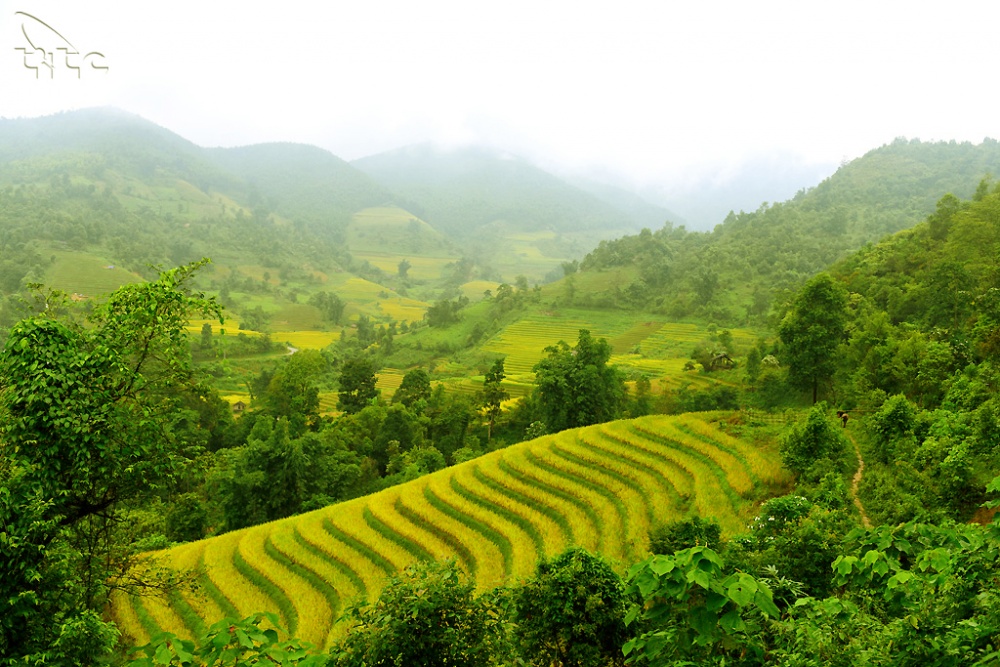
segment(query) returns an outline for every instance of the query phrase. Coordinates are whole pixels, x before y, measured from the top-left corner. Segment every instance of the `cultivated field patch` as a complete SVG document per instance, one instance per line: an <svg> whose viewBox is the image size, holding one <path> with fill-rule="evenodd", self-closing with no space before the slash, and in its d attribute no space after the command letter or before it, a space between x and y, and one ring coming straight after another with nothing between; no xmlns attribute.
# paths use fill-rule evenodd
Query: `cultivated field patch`
<svg viewBox="0 0 1000 667"><path fill-rule="evenodd" d="M286 628L319 647L328 647L344 630L338 620L352 599L374 599L387 577L417 560L454 557L483 589L532 574L539 557L553 555L574 544L601 552L622 568L646 554L649 531L660 523L694 512L717 519L727 535L741 531L752 513L756 487L775 488L785 480L775 448L765 450L732 437L694 415L673 417L658 415L567 431L504 449L384 491L291 518L176 547L155 556L178 568L203 568L201 595L177 594L162 599L113 597L112 614L131 641L142 642L163 629L187 637L226 614L268 610L278 614Z"/></svg>

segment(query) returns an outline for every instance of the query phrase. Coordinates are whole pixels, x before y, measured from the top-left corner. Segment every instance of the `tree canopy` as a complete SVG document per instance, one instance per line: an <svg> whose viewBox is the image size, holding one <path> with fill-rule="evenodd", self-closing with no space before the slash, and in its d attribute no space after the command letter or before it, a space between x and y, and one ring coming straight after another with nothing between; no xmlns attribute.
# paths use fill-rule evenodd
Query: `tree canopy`
<svg viewBox="0 0 1000 667"><path fill-rule="evenodd" d="M789 380L795 385L804 389L811 389L813 403L817 403L820 384L832 378L836 368L836 353L844 338L847 298L846 290L828 274L820 274L807 282L796 297L791 311L786 315L779 328L779 334L784 345L784 354L789 366Z"/></svg>
<svg viewBox="0 0 1000 667"><path fill-rule="evenodd" d="M184 443L175 438L174 420L175 396L193 385L185 328L190 317L220 315L214 302L188 290L187 283L200 263L162 273L158 281L124 286L93 312L88 328L36 316L15 325L0 359L0 531L4 536L0 557L0 604L0 653L10 664L47 663L86 663L110 648L115 632L99 615L112 589L144 584L126 578L140 545L129 544L126 508L159 489L179 472L184 461Z"/></svg>
<svg viewBox="0 0 1000 667"><path fill-rule="evenodd" d="M539 396L538 404L548 431L553 432L612 420L620 416L625 397L624 377L613 367L608 365L611 355L611 345L604 339L594 339L588 330L580 330L576 346L571 347L562 340L555 346L546 347L547 356L534 366L536 389Z"/></svg>

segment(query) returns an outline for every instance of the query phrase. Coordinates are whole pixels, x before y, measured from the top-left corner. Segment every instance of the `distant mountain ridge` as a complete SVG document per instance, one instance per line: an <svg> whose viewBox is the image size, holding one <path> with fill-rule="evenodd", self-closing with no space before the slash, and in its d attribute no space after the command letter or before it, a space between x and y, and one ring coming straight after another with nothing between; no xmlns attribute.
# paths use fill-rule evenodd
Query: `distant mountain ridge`
<svg viewBox="0 0 1000 667"><path fill-rule="evenodd" d="M484 148L441 149L429 144L419 144L355 160L351 164L369 175L384 187L402 196L404 204L415 204L423 218L446 233L468 237L498 227L516 231L550 231L558 233L582 231L639 231L645 221L513 155Z"/></svg>
<svg viewBox="0 0 1000 667"><path fill-rule="evenodd" d="M266 197L272 209L291 217L302 217L312 222L321 222L332 214L343 221L358 210L387 203L393 196L369 177L329 151L312 145L287 143L267 143L235 148L220 148L206 149L206 154L217 164L246 181L250 185L249 198Z"/></svg>

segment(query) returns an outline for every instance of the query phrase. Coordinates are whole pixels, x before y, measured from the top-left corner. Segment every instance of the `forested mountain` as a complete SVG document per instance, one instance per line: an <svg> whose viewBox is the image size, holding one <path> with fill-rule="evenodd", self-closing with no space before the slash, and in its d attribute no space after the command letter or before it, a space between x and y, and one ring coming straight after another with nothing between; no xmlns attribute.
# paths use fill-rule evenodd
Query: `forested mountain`
<svg viewBox="0 0 1000 667"><path fill-rule="evenodd" d="M653 229L658 228L668 221L676 225L686 224L686 220L682 216L667 208L651 202L640 195L630 190L593 179L580 177L568 177L566 182L592 195L629 216L635 224Z"/></svg>
<svg viewBox="0 0 1000 667"><path fill-rule="evenodd" d="M580 265L585 272L632 265L638 268L638 278L613 301L650 305L677 317L695 315L727 323L745 322L766 315L768 302L781 292L796 287L813 274L855 250L892 232L911 227L934 211L934 203L943 193L951 192L960 197L969 197L985 174L1000 171L1000 144L990 139L978 145L897 140L841 167L835 174L813 189L800 191L791 201L761 206L757 211L732 213L710 233L692 233L671 226L601 244Z"/></svg>
<svg viewBox="0 0 1000 667"><path fill-rule="evenodd" d="M756 209L762 201L775 202L791 199L798 190L815 186L836 170L837 164L805 164L800 156L783 151L718 165L710 170L683 176L681 182L667 182L645 185L638 193L650 201L669 208L677 213L690 230L699 231L712 230L731 211Z"/></svg>
<svg viewBox="0 0 1000 667"><path fill-rule="evenodd" d="M459 237L471 238L479 234L501 231L547 231L566 233L584 230L602 233L605 237L641 227L630 215L515 156L481 148L446 150L427 145L416 145L356 160L352 164L404 198L404 202L441 230Z"/></svg>
<svg viewBox="0 0 1000 667"><path fill-rule="evenodd" d="M217 163L247 183L246 199L252 203L266 202L268 208L286 217L321 224L344 224L352 214L365 208L381 205L391 200L392 196L363 173L329 152L318 147L300 144L278 143L255 145L237 148L217 148L206 150L207 155Z"/></svg>

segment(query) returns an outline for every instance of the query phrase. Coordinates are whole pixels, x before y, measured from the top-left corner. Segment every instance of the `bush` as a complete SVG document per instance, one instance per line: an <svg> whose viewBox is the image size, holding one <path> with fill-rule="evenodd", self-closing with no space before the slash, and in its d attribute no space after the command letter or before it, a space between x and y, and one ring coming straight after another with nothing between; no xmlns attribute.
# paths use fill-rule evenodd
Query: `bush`
<svg viewBox="0 0 1000 667"><path fill-rule="evenodd" d="M205 535L208 516L207 511L198 495L193 493L180 495L174 503L166 518L166 535L169 540L176 542L196 541L202 539Z"/></svg>
<svg viewBox="0 0 1000 667"><path fill-rule="evenodd" d="M461 573L453 560L441 562L419 563L410 566L402 574L391 579L373 604L354 607L348 610L348 617L355 622L340 646L331 651L330 667L442 667L460 665L471 667L484 666L490 663L493 633L498 627L497 617L487 601L474 596L474 583Z"/></svg>
<svg viewBox="0 0 1000 667"><path fill-rule="evenodd" d="M518 625L517 634L520 638L520 651L526 663L543 665L560 664L566 667L624 665L621 649L626 639L625 623L626 599L623 582L613 569L599 557L579 548L571 548L555 558L541 562L535 578L514 591L514 619Z"/></svg>
<svg viewBox="0 0 1000 667"><path fill-rule="evenodd" d="M705 546L718 552L721 541L721 527L713 518L703 519L697 515L689 519L681 520L663 525L655 529L650 536L649 550L654 554L671 555L677 551L697 546Z"/></svg>
<svg viewBox="0 0 1000 667"><path fill-rule="evenodd" d="M793 472L800 475L812 470L816 475L814 482L831 470L842 470L846 464L848 447L847 442L840 430L826 415L828 409L826 404L822 402L811 409L805 422L796 424L781 441L780 451L784 465Z"/></svg>

